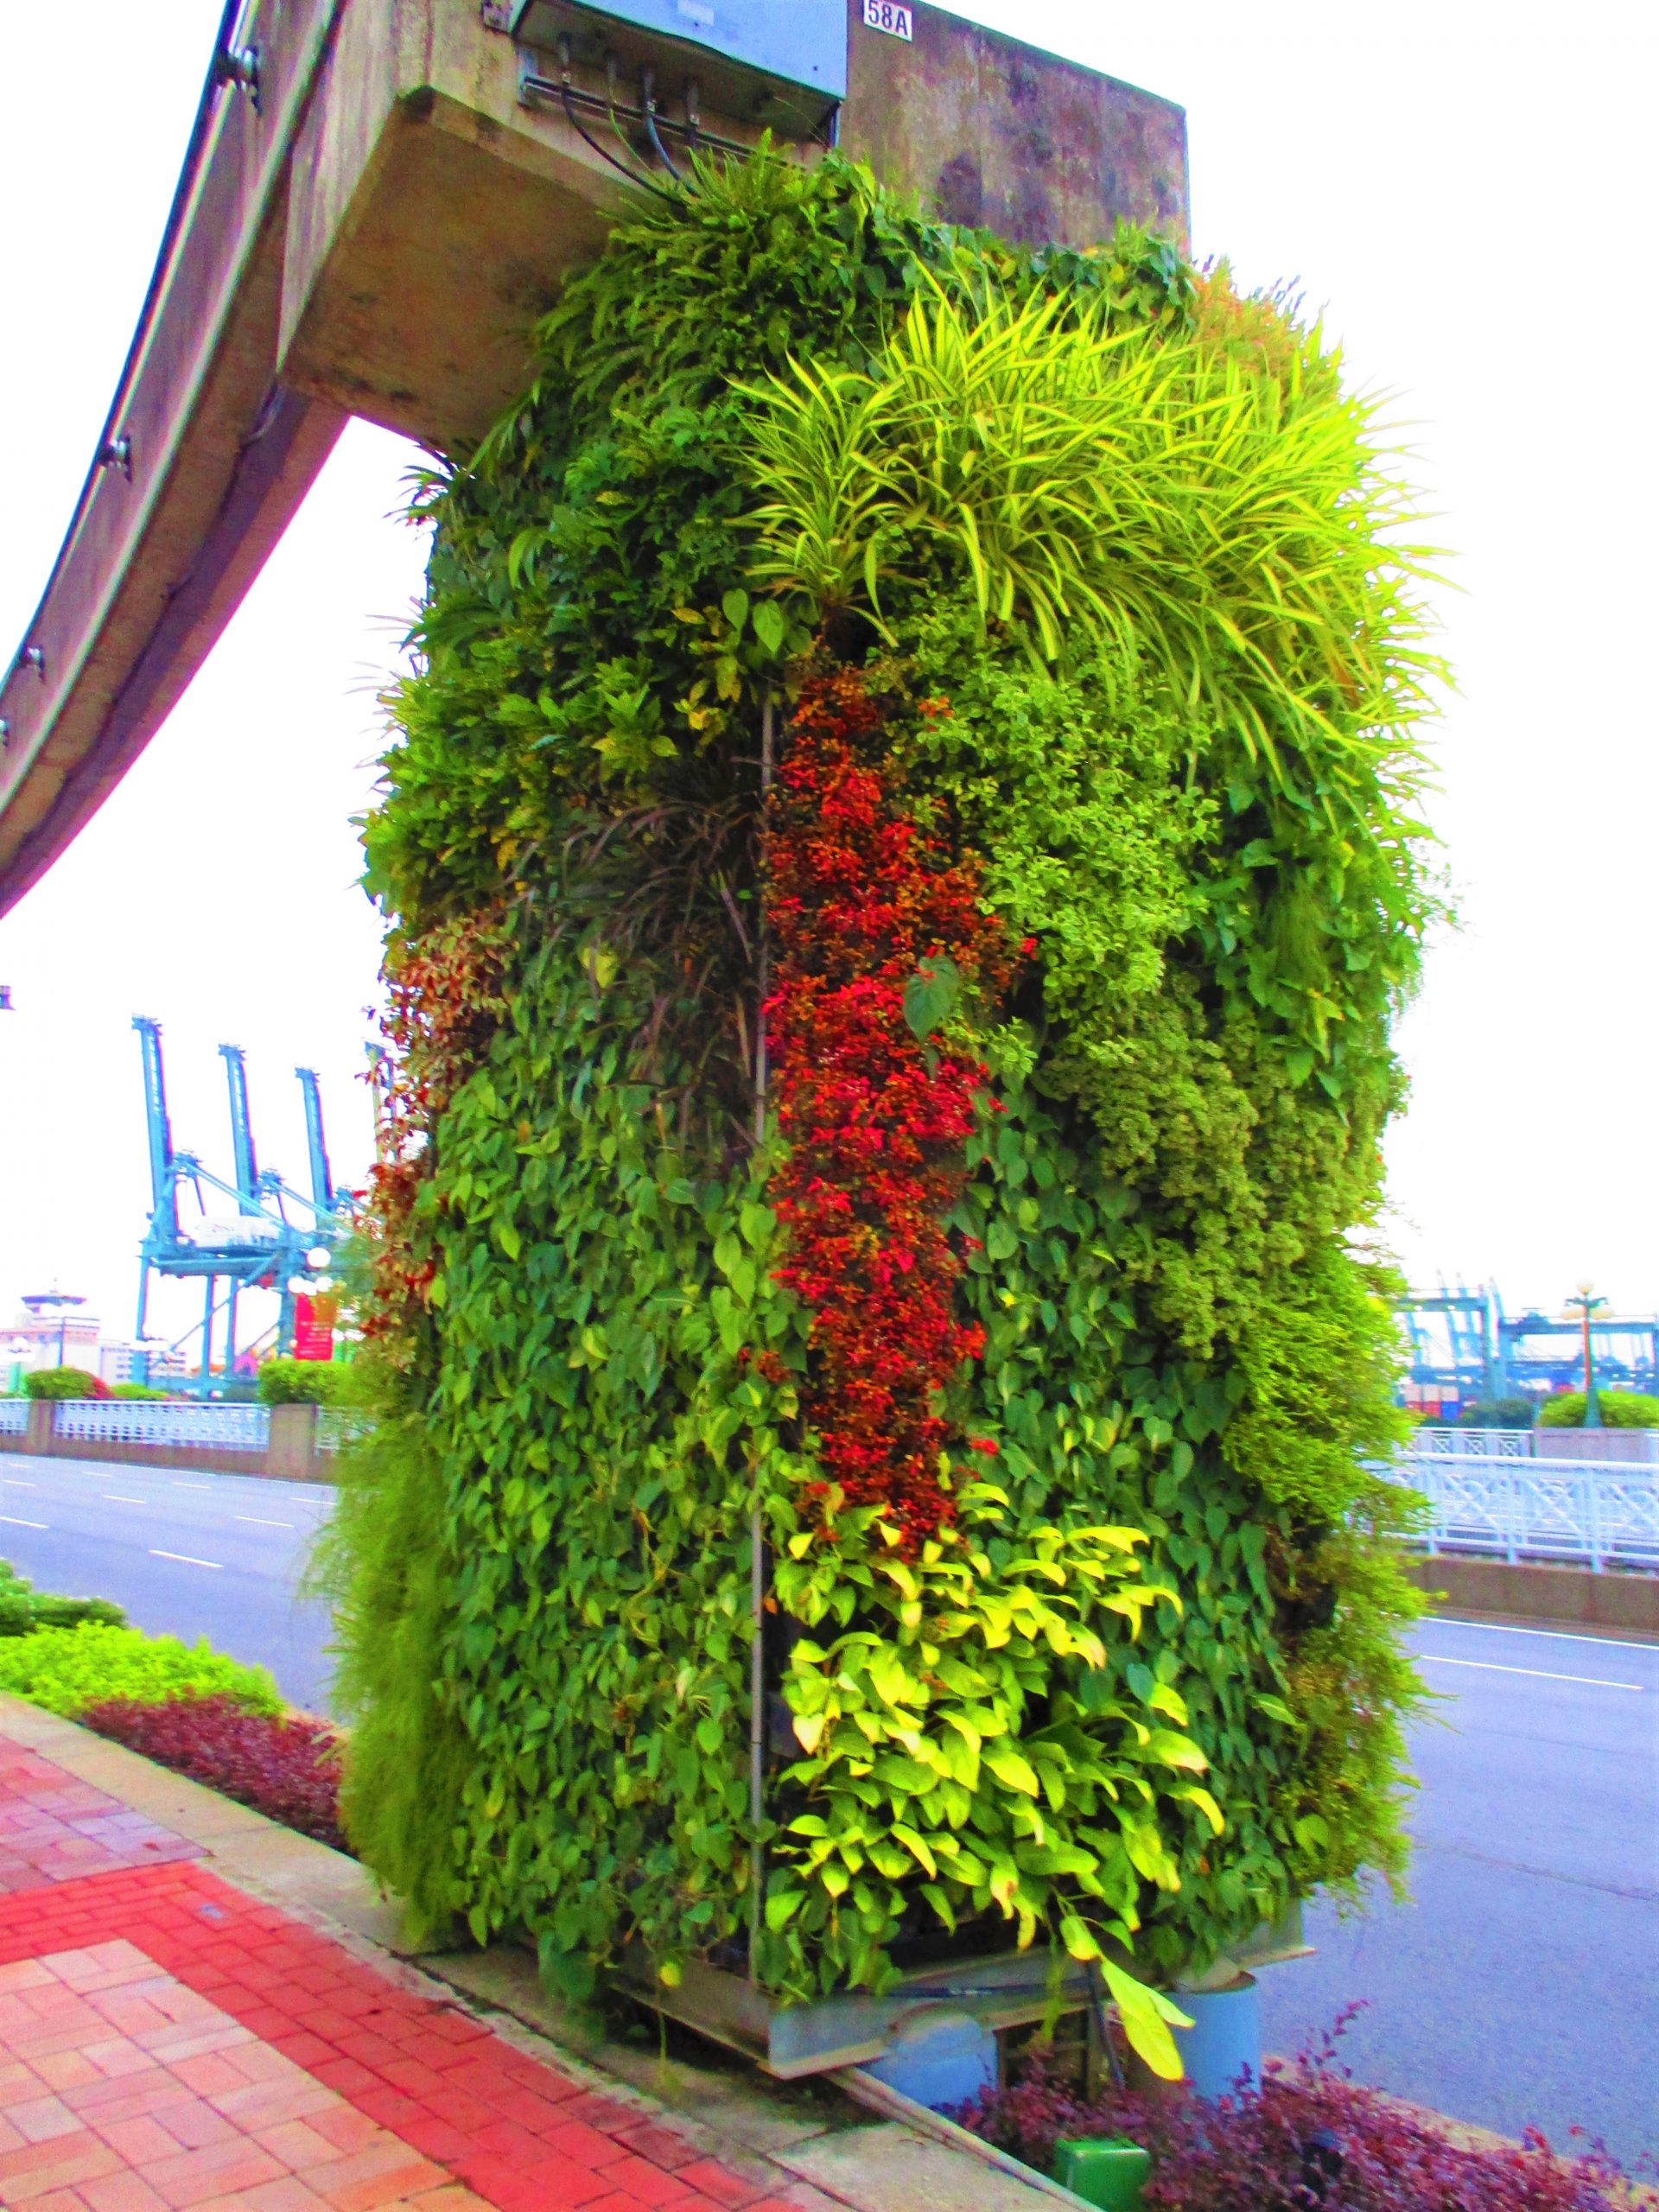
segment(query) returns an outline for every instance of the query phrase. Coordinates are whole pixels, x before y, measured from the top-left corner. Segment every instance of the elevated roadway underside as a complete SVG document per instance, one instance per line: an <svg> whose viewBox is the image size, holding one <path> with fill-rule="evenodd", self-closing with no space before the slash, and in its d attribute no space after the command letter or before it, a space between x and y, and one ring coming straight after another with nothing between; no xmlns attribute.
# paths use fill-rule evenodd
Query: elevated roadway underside
<svg viewBox="0 0 1659 2212"><path fill-rule="evenodd" d="M515 47L505 0L258 0L215 58L149 298L79 504L41 605L0 686L0 912L16 902L92 817L166 718L285 528L352 413L448 452L475 440L526 379L525 331L636 195L606 152L609 124L588 129L608 84L579 62L571 80L579 105L522 88L522 72L557 83L560 59ZM908 43L865 29L861 0L850 0L848 100L789 151L810 162L831 137L944 215L1028 241L1097 242L1124 216L1186 241L1185 118L1175 105L922 6ZM755 122L704 107L701 129L738 146L755 143ZM665 116L688 98L683 83L663 90Z"/></svg>

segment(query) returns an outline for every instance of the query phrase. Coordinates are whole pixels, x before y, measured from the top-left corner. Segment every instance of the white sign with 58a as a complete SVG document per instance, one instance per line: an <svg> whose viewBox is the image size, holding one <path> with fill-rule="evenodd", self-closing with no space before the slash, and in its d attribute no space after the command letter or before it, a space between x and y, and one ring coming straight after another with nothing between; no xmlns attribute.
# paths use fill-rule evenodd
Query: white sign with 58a
<svg viewBox="0 0 1659 2212"><path fill-rule="evenodd" d="M913 41L913 9L910 6L895 3L895 0L862 0L862 20L866 26L909 41Z"/></svg>

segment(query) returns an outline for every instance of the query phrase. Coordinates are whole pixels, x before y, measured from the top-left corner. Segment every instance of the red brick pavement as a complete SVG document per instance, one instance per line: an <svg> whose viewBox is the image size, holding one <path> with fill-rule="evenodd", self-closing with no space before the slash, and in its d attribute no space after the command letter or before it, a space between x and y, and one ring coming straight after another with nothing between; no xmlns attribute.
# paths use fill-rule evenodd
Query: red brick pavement
<svg viewBox="0 0 1659 2212"><path fill-rule="evenodd" d="M165 1863L200 1855L200 1847L162 1827L37 1755L0 1738L0 1893L11 1893L124 1866Z"/></svg>
<svg viewBox="0 0 1659 2212"><path fill-rule="evenodd" d="M456 2212L481 2203L512 2212L786 2212L786 2207L632 2105L598 2094L519 2050L457 2006L408 1992L333 1941L224 1883L201 1866L150 1859L77 1878L22 1871L36 1885L0 1897L0 2203L40 2212L364 2212L394 2205ZM70 1778L37 1758L22 1765L8 1751L0 1774L0 1813L39 1793L56 1802ZM149 1839L133 1834L135 1857Z"/></svg>

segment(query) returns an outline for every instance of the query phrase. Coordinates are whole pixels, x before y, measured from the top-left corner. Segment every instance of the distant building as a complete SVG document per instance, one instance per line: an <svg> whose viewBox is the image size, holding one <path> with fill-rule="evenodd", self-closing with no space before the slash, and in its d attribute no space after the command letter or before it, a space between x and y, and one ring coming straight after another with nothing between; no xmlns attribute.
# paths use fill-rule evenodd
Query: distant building
<svg viewBox="0 0 1659 2212"><path fill-rule="evenodd" d="M99 1319L86 1312L84 1299L54 1292L26 1296L17 1316L1 1340L8 1363L18 1376L36 1369L68 1365L99 1373Z"/></svg>
<svg viewBox="0 0 1659 2212"><path fill-rule="evenodd" d="M109 1387L145 1381L163 1388L184 1375L184 1361L181 1353L153 1349L128 1339L103 1340L99 1319L86 1311L84 1300L53 1293L28 1297L10 1328L0 1329L0 1388L14 1392L22 1389L24 1376L33 1370L65 1365L96 1375Z"/></svg>

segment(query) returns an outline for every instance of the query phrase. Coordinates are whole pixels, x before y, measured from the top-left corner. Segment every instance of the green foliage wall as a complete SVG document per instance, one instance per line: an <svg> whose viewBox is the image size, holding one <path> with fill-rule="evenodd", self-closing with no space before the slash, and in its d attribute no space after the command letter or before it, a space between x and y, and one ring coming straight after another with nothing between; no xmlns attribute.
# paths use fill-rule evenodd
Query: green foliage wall
<svg viewBox="0 0 1659 2212"><path fill-rule="evenodd" d="M1401 1090L1387 1035L1428 920L1409 726L1425 681L1396 498L1319 334L1132 232L1096 254L1026 254L925 223L836 159L808 175L771 160L723 172L624 226L538 333L539 379L480 450L431 473L420 504L440 524L416 674L398 689L384 798L365 824L370 887L386 909L397 1116L376 1186L371 1331L385 1418L348 1473L332 1564L356 1720L347 1814L359 1847L428 1921L530 1930L572 1987L635 1936L670 1980L693 1953L736 1963L751 1933L764 1980L793 1994L880 1978L943 1925L969 1943L1053 1939L1166 1980L1274 1916L1294 1892L1399 1870L1400 1720L1417 1693L1395 1634L1416 1607L1389 1553L1398 1497L1361 1468L1394 1439L1387 1277L1363 1255L1383 1123ZM971 1052L987 1070L949 1218L960 1317L984 1336L940 1399L948 1529L919 1551L824 1491L813 1313L777 1279L790 1239L772 1198L783 1140L753 1118L766 925L762 733L787 757L796 702L832 677L874 701L905 803L974 876L1019 957L1007 991L949 1005L914 1052ZM751 1514L768 1558L766 1818L748 1819Z"/></svg>

